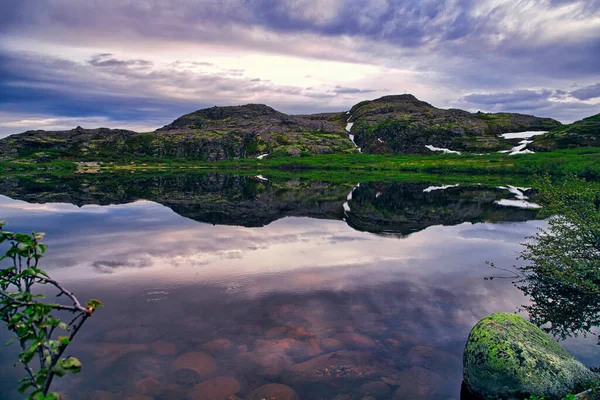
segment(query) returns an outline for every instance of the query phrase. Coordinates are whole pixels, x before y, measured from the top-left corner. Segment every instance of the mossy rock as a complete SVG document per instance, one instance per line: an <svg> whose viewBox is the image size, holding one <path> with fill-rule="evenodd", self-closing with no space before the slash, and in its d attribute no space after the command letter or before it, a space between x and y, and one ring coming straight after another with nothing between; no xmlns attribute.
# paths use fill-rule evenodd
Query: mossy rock
<svg viewBox="0 0 600 400"><path fill-rule="evenodd" d="M546 395L548 399L561 398L569 393L580 391L595 378L594 374L539 328L517 315L508 313L497 313L486 317L477 323L470 333L464 352L464 380L472 393L484 399L523 399L531 395Z"/></svg>

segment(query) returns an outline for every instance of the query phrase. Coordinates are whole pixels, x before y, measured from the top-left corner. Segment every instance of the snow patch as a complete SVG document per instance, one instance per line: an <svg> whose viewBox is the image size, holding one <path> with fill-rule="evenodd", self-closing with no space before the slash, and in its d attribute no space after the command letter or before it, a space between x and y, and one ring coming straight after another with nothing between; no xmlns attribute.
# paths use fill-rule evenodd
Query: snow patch
<svg viewBox="0 0 600 400"><path fill-rule="evenodd" d="M534 141L528 140L523 140L521 141L520 141L518 146L513 147L512 149L508 150L499 151L499 153L504 153L504 154L508 153L509 155L526 154L534 154L534 152L530 150L526 149L527 145L533 142Z"/></svg>
<svg viewBox="0 0 600 400"><path fill-rule="evenodd" d="M542 207L536 203L532 203L524 200L519 200L503 199L501 200L495 201L495 204L502 206L514 207L532 209L538 209Z"/></svg>
<svg viewBox="0 0 600 400"><path fill-rule="evenodd" d="M542 135L548 133L547 131L527 131L525 132L505 133L500 135L500 137L507 139L529 139L533 137L538 135Z"/></svg>
<svg viewBox="0 0 600 400"><path fill-rule="evenodd" d="M360 183L358 184L357 184L347 196L346 201L347 199L347 201L343 203L343 207L346 217L347 215L347 213L351 211L349 204L349 200L350 202L352 199L353 194L354 190L355 190L360 187Z"/></svg>
<svg viewBox="0 0 600 400"><path fill-rule="evenodd" d="M346 130L349 134L348 136L356 148L358 148L359 153L362 153L362 149L358 147L358 146L355 141L355 137L352 133L351 135L351 129L354 124L354 122L350 122L352 116L350 116L347 121Z"/></svg>
<svg viewBox="0 0 600 400"><path fill-rule="evenodd" d="M457 151L453 151L449 149L443 148L439 148L432 145L426 145L425 147L430 150L433 151L442 151L443 153L450 154L448 153L458 154L460 155L461 153Z"/></svg>
<svg viewBox="0 0 600 400"><path fill-rule="evenodd" d="M525 200L529 197L525 196L524 192L530 190L531 188L516 187L508 185L509 186L501 186L497 188L507 190L510 192L515 195L516 198L520 200Z"/></svg>
<svg viewBox="0 0 600 400"><path fill-rule="evenodd" d="M454 187L458 187L460 185L458 184L454 185L450 185L438 186L431 186L423 190L424 193L427 193L438 190L443 190Z"/></svg>
<svg viewBox="0 0 600 400"><path fill-rule="evenodd" d="M508 185L497 187L500 189L507 190L514 195L515 195L516 199L502 199L494 202L497 204L503 206L524 208L533 209L537 209L542 207L538 204L526 201L530 198L523 193L529 190L532 188L518 187Z"/></svg>
<svg viewBox="0 0 600 400"><path fill-rule="evenodd" d="M269 154L267 153L265 154L260 155L257 157L256 158L261 160L268 156Z"/></svg>

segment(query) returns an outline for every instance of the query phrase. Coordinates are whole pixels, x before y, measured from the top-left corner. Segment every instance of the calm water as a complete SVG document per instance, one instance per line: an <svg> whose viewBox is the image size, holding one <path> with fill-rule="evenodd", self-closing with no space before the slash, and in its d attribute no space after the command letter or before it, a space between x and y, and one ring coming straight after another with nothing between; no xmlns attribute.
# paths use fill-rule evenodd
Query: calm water
<svg viewBox="0 0 600 400"><path fill-rule="evenodd" d="M491 270L485 263L486 259L506 268L518 263L519 243L546 223L536 220L536 211L515 206L536 201L533 193L475 185L440 188L430 183L336 183L198 174L194 175L151 177L98 175L66 177L6 178L0 181L0 216L12 231L46 231L49 249L42 265L81 298L100 298L106 305L87 324L69 350L85 363L81 374L55 380L56 387L73 399L230 399L256 399L254 389L269 383L282 383L294 389L302 399L460 399L463 347L471 326L484 316L497 311L513 311L530 301L507 279L483 280L489 276L511 276L507 272ZM8 347L0 353L0 399L17 399L14 382L22 373L12 365L17 347ZM586 364L596 364L600 354L595 337L568 339L565 346Z"/></svg>

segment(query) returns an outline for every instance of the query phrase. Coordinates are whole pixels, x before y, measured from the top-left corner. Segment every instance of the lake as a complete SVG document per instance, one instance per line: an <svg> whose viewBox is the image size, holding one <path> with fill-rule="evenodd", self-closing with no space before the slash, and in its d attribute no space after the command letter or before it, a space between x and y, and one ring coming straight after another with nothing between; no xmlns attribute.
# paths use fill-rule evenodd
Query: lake
<svg viewBox="0 0 600 400"><path fill-rule="evenodd" d="M45 232L49 248L40 265L83 300L98 298L106 305L88 321L68 351L83 361L82 373L55 380L55 388L71 399L250 399L285 395L290 387L303 399L317 400L406 399L457 399L461 398L462 351L471 327L484 316L497 311L514 312L531 301L513 283L520 243L547 224L537 218L534 191L505 185L457 184L410 181L364 182L333 182L258 176L192 173L149 175L129 173L0 178L0 219L6 220L8 231ZM19 399L15 383L24 370L12 367L18 348L14 345L0 350L0 399ZM582 362L595 365L600 355L596 336L570 338L562 343ZM269 386L261 392L255 389L274 383L286 386ZM507 270L489 268L488 261Z"/></svg>

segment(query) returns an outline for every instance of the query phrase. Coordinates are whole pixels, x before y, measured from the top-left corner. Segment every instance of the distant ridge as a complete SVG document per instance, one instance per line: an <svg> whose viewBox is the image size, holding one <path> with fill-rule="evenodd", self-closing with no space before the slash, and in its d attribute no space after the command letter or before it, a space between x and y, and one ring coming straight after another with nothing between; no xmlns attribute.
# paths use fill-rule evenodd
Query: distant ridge
<svg viewBox="0 0 600 400"><path fill-rule="evenodd" d="M363 101L353 106L349 111L306 115L288 115L263 104L205 108L182 116L154 132L139 133L130 130L102 128L92 129L77 128L63 131L29 131L0 139L0 156L5 158L28 157L35 159L65 158L87 160L113 160L143 158L158 159L177 159L215 161L239 158L290 156L362 152L374 154L429 154L428 148L444 148L462 152L488 152L512 148L514 143L498 136L504 132L549 131L558 138L565 126L553 119L513 113L472 113L457 109L440 109L409 94L384 96L374 100ZM540 151L563 147L564 141L554 139L553 146L546 146L544 140L548 135L536 137ZM595 130L596 116L570 126ZM596 143L591 139L569 141L569 146L585 146Z"/></svg>

